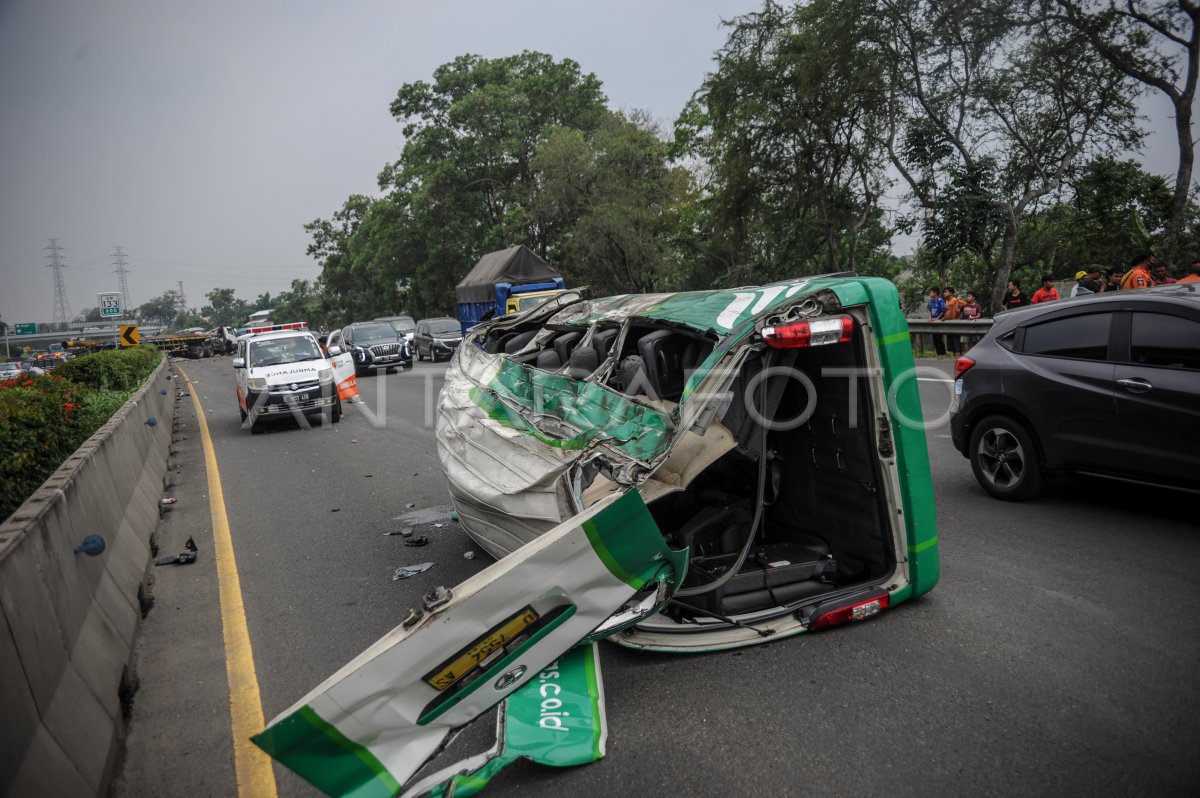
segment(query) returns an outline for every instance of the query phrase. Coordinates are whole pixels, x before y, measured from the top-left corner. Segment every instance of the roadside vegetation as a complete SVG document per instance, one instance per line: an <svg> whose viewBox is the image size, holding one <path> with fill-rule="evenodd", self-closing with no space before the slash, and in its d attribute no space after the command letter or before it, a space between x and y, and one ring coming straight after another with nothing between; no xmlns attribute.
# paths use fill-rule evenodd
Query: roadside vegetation
<svg viewBox="0 0 1200 798"><path fill-rule="evenodd" d="M69 457L127 401L159 364L162 355L152 347L145 346L129 349L97 352L62 363L53 372L43 375L28 375L0 382L0 519L7 518Z"/></svg>
<svg viewBox="0 0 1200 798"><path fill-rule="evenodd" d="M645 111L610 108L599 78L572 60L529 51L497 59L465 54L435 69L431 79L402 84L388 107L402 134L400 157L379 167L379 196L352 195L328 216L305 225L322 274L250 304L219 288L201 313L231 324L246 310L272 306L277 317L331 325L403 311L419 316L454 314L454 286L482 254L523 242L556 267L572 286L589 285L595 295L753 284L812 273L849 270L897 278L914 304L933 284L973 290L991 313L1011 277L1032 286L1045 274L1069 280L1084 263L1125 268L1132 253L1149 247L1176 270L1200 254L1200 212L1193 178L1195 98L1200 64L1200 6L1190 0L818 0L788 3L767 0L759 11L728 21L728 39L678 119L660 122ZM1170 104L1177 168L1174 174L1150 174L1133 159L1148 133L1139 103L1156 99ZM896 257L892 243L916 240L915 255ZM172 313L173 297L163 295L155 306Z"/></svg>

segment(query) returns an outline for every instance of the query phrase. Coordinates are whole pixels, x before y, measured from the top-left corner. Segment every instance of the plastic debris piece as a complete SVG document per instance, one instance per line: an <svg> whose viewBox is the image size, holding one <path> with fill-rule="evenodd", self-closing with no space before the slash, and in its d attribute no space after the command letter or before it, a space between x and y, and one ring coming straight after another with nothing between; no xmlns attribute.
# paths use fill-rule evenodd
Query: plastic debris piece
<svg viewBox="0 0 1200 798"><path fill-rule="evenodd" d="M151 427L155 427L158 423L156 417L151 417L147 418L144 424Z"/></svg>
<svg viewBox="0 0 1200 798"><path fill-rule="evenodd" d="M463 558L467 560L471 560L475 558L475 551L469 550L463 553Z"/></svg>
<svg viewBox="0 0 1200 798"><path fill-rule="evenodd" d="M434 563L430 562L427 562L409 566L403 566L395 569L392 577L392 581L397 581L411 577L424 572L433 567Z"/></svg>
<svg viewBox="0 0 1200 798"><path fill-rule="evenodd" d="M459 517L457 512L456 510L451 512L450 516L451 520L457 522L459 521Z"/></svg>
<svg viewBox="0 0 1200 798"><path fill-rule="evenodd" d="M331 512L340 512L340 509L342 508L333 508L332 507Z"/></svg>
<svg viewBox="0 0 1200 798"><path fill-rule="evenodd" d="M417 547L428 545L430 539L426 536L416 536L404 541L404 546Z"/></svg>
<svg viewBox="0 0 1200 798"><path fill-rule="evenodd" d="M435 523L434 526L436 528L442 528L446 525L442 523Z"/></svg>
<svg viewBox="0 0 1200 798"><path fill-rule="evenodd" d="M164 498L160 500L160 504L164 506L177 504L178 499L173 497L168 498Z"/></svg>
<svg viewBox="0 0 1200 798"><path fill-rule="evenodd" d="M197 555L197 548L192 538L190 535L184 545L185 550L177 555L160 557L155 560L155 565L184 564L190 564L195 562Z"/></svg>
<svg viewBox="0 0 1200 798"><path fill-rule="evenodd" d="M105 550L106 544L104 540L101 536L92 534L85 537L80 545L73 550L75 554L83 553L92 556L97 556Z"/></svg>
<svg viewBox="0 0 1200 798"><path fill-rule="evenodd" d="M410 503L405 504L406 508L411 508L415 507L415 504L410 502Z"/></svg>

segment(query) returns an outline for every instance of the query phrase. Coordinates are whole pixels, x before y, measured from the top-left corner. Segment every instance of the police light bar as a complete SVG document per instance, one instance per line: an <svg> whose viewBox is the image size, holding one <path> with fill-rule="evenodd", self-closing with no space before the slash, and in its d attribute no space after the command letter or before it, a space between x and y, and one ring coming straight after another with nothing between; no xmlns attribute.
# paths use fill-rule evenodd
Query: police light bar
<svg viewBox="0 0 1200 798"><path fill-rule="evenodd" d="M855 322L850 316L841 315L829 317L798 321L764 328L761 333L763 340L773 348L803 348L828 344L843 343L851 340Z"/></svg>

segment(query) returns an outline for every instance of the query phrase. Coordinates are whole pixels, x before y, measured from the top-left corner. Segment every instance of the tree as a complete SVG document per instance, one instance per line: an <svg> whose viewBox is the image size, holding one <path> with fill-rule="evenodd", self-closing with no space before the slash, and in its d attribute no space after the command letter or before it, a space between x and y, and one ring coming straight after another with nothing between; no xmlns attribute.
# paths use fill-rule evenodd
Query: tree
<svg viewBox="0 0 1200 798"><path fill-rule="evenodd" d="M329 312L318 283L314 284L306 280L297 279L292 281L290 290L278 294L275 299L274 314L277 321L284 322L307 321L312 329L330 323Z"/></svg>
<svg viewBox="0 0 1200 798"><path fill-rule="evenodd" d="M1040 11L1038 19L1053 21L1069 27L1083 36L1093 52L1123 74L1151 90L1162 93L1172 104L1178 156L1170 216L1165 226L1162 246L1165 260L1176 258L1179 239L1186 227L1195 153L1194 120L1197 83L1200 71L1200 4L1192 0L1039 0L1034 7Z"/></svg>
<svg viewBox="0 0 1200 798"><path fill-rule="evenodd" d="M138 310L138 317L144 321L158 323L168 327L173 325L179 312L178 307L179 293L173 290L168 290L161 295L141 305Z"/></svg>
<svg viewBox="0 0 1200 798"><path fill-rule="evenodd" d="M545 53L527 52L494 60L466 54L435 70L432 82L420 81L402 86L391 106L392 115L401 123L406 142L400 160L384 168L379 185L389 192L387 214L409 228L406 234L392 238L394 249L386 259L377 251L365 268L403 265L402 275L411 276L412 300L417 308L450 310L454 303L453 287L482 254L523 242L553 264L559 256L565 231L550 218L535 218L528 209L537 187L531 163L538 146L552 127L592 131L608 116L599 80L568 59L557 61Z"/></svg>
<svg viewBox="0 0 1200 798"><path fill-rule="evenodd" d="M986 229L958 238L979 247L975 252L992 275L988 306L997 308L1012 270L1024 216L1060 190L1080 160L1132 146L1140 135L1134 123L1133 91L1123 75L1087 46L1082 35L1049 21L1037 30L1008 17L1009 4L995 0L886 0L862 7L873 19L873 41L888 65L889 156L909 188L910 198L927 217L947 212L950 203L967 198L960 189L967 184L984 193L970 198L986 224L996 208L1004 214L997 252ZM943 237L935 243L941 256L952 255L951 239Z"/></svg>
<svg viewBox="0 0 1200 798"><path fill-rule="evenodd" d="M885 187L885 96L878 54L862 46L864 16L856 0L819 0L789 9L769 0L760 11L738 19L718 57L717 70L709 74L676 125L676 154L701 160L707 178L703 203L711 244L709 255L725 267L711 276L721 281L756 282L799 274L857 268L862 259L882 250L888 241L879 201Z"/></svg>
<svg viewBox="0 0 1200 798"><path fill-rule="evenodd" d="M205 294L210 304L201 309L201 315L209 317L213 325L235 327L243 323L248 315L252 310L247 302L236 297L234 288L217 288Z"/></svg>
<svg viewBox="0 0 1200 798"><path fill-rule="evenodd" d="M560 127L550 129L530 160L538 188L530 204L530 214L542 228L563 230L560 250L560 269L572 285L587 283L596 295L663 290L679 272L672 245L679 226L678 209L691 190L691 177L685 169L668 165L667 145L655 135L656 130L644 114L635 114L633 120L612 111L591 133Z"/></svg>

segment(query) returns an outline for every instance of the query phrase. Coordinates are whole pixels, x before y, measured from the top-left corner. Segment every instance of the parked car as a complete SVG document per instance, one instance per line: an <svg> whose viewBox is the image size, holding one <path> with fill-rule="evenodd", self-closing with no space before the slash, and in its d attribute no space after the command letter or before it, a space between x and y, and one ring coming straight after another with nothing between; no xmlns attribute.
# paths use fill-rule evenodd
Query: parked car
<svg viewBox="0 0 1200 798"><path fill-rule="evenodd" d="M669 652L711 651L759 644L871 617L931 589L938 579L938 550L931 481L911 347L896 288L886 279L826 276L733 290L615 297L586 301L570 290L519 316L498 319L472 328L452 359L439 400L436 431L438 452L461 525L497 562L453 588L436 587L393 630L279 716L253 741L326 792L440 794L481 787L494 772L519 756L553 752L555 765L588 763L602 754L603 694L593 642L605 637L632 648ZM412 781L414 775L457 729L499 702L497 747Z"/></svg>
<svg viewBox="0 0 1200 798"><path fill-rule="evenodd" d="M417 359L422 360L427 358L435 362L450 358L463 339L460 321L449 317L436 317L417 321L414 339Z"/></svg>
<svg viewBox="0 0 1200 798"><path fill-rule="evenodd" d="M18 377L25 373L26 369L23 363L19 362L7 362L0 365L0 380L6 380Z"/></svg>
<svg viewBox="0 0 1200 798"><path fill-rule="evenodd" d="M1041 492L1048 478L1063 472L1085 473L1200 491L1200 289L1193 284L1175 284L1140 290L1087 296L1001 313L989 333L955 364L955 396L950 423L955 447L968 458L979 484L994 497L1010 500L1030 499Z"/></svg>
<svg viewBox="0 0 1200 798"><path fill-rule="evenodd" d="M368 371L383 368L390 373L400 366L412 368L412 355L407 340L388 323L379 321L356 322L330 334L327 344L329 353L335 356L344 351L353 353L356 374L360 376Z"/></svg>
<svg viewBox="0 0 1200 798"><path fill-rule="evenodd" d="M398 316L378 317L375 321L385 322L391 325L396 331L402 335L409 344L411 351L416 325L414 318L407 315L396 315Z"/></svg>

